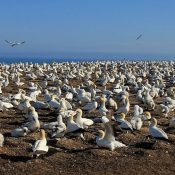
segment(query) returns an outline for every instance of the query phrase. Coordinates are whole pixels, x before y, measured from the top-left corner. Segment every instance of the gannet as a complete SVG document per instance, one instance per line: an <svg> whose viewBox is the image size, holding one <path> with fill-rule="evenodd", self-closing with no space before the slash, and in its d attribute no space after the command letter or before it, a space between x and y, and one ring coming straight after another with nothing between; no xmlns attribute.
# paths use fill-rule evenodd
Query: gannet
<svg viewBox="0 0 175 175"><path fill-rule="evenodd" d="M101 103L98 111L99 111L100 115L104 116L104 114L105 116L108 111L106 108L106 104L105 106L106 101L107 101L105 97L101 97L100 100Z"/></svg>
<svg viewBox="0 0 175 175"><path fill-rule="evenodd" d="M103 147L107 148L112 151L116 148L125 147L126 147L126 145L118 141L116 141L114 136L113 131L109 123L104 123L105 128L105 132L101 130L97 131L99 132L99 136L96 138L96 142L99 147Z"/></svg>
<svg viewBox="0 0 175 175"><path fill-rule="evenodd" d="M159 139L168 139L168 137L166 133L160 128L157 127L157 120L154 118L152 118L152 121L150 125L149 126L149 131L152 136L153 137Z"/></svg>
<svg viewBox="0 0 175 175"><path fill-rule="evenodd" d="M22 111L26 112L31 105L28 99L26 99L18 105L18 109Z"/></svg>
<svg viewBox="0 0 175 175"><path fill-rule="evenodd" d="M28 132L28 128L27 127L23 127L21 128L17 128L13 130L12 129L11 136L14 137L22 137L26 136Z"/></svg>
<svg viewBox="0 0 175 175"><path fill-rule="evenodd" d="M95 100L91 100L93 101L86 104L86 105L82 107L82 110L88 111L88 113L91 113L92 112L97 108L98 104Z"/></svg>
<svg viewBox="0 0 175 175"><path fill-rule="evenodd" d="M54 98L58 98L57 97L56 95L52 95L52 97L50 101L48 103L51 109L60 109L60 103Z"/></svg>
<svg viewBox="0 0 175 175"><path fill-rule="evenodd" d="M94 122L90 119L84 118L82 118L82 110L81 109L77 109L76 112L77 117L76 120L77 125L81 128L85 129L89 128L87 127L93 125Z"/></svg>
<svg viewBox="0 0 175 175"><path fill-rule="evenodd" d="M26 41L20 42L14 42L5 40L5 42L11 45L11 47L12 47L26 43L24 42Z"/></svg>
<svg viewBox="0 0 175 175"><path fill-rule="evenodd" d="M40 123L38 119L39 118L34 115L31 119L30 117L30 121L24 124L24 127L27 127L29 131L30 130L32 132L36 131L36 130L40 129Z"/></svg>
<svg viewBox="0 0 175 175"><path fill-rule="evenodd" d="M59 115L57 118L57 124L54 128L53 126L52 133L51 137L54 138L59 138L64 136L66 131L66 126L62 119L62 115Z"/></svg>
<svg viewBox="0 0 175 175"><path fill-rule="evenodd" d="M36 141L32 147L33 153L33 155L37 157L42 154L44 154L48 152L49 148L47 145L47 142L45 132L43 129L41 129L40 134L40 139Z"/></svg>
<svg viewBox="0 0 175 175"><path fill-rule="evenodd" d="M133 128L131 124L131 123L126 120L125 119L125 115L126 117L125 113L120 113L120 114L116 119L117 123L119 123L120 128L126 130L131 130L132 132Z"/></svg>
<svg viewBox="0 0 175 175"><path fill-rule="evenodd" d="M77 112L73 112L69 117L67 121L67 131L68 133L77 131L81 129L83 129L74 121L73 117L77 114Z"/></svg>
<svg viewBox="0 0 175 175"><path fill-rule="evenodd" d="M130 108L130 103L128 97L125 97L125 100L123 101L125 101L122 107L121 105L116 112L118 114L122 113L127 114L129 112Z"/></svg>
<svg viewBox="0 0 175 175"><path fill-rule="evenodd" d="M13 108L13 105L11 103L5 102L4 102L0 100L0 109L2 112L5 108L5 110L11 108Z"/></svg>

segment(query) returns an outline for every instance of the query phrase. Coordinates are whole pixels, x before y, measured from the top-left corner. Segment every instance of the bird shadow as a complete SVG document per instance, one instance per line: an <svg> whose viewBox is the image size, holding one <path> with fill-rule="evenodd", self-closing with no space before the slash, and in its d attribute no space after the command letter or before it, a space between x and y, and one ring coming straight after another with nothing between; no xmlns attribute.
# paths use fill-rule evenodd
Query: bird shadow
<svg viewBox="0 0 175 175"><path fill-rule="evenodd" d="M25 156L12 156L4 154L0 154L0 158L2 159L9 160L13 162L28 162L26 161L31 160L31 157Z"/></svg>
<svg viewBox="0 0 175 175"><path fill-rule="evenodd" d="M142 142L137 143L133 146L137 148L150 149L154 149L155 142L142 141Z"/></svg>

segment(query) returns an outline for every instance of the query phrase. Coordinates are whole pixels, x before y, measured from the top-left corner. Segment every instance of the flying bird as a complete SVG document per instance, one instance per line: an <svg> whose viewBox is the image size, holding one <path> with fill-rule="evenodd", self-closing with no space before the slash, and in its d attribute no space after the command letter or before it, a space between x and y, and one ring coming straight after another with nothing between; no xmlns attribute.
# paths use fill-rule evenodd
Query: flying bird
<svg viewBox="0 0 175 175"><path fill-rule="evenodd" d="M140 35L135 39L138 40L142 37L142 34Z"/></svg>
<svg viewBox="0 0 175 175"><path fill-rule="evenodd" d="M26 41L20 42L14 42L5 40L5 42L11 45L11 47L12 47L26 43L24 42Z"/></svg>

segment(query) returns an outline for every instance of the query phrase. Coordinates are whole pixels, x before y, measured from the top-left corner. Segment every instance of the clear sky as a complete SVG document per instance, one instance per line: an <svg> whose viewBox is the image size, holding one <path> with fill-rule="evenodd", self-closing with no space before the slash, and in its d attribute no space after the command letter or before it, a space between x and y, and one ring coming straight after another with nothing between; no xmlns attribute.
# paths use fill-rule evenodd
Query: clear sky
<svg viewBox="0 0 175 175"><path fill-rule="evenodd" d="M175 56L175 0L0 0L0 57L5 56L52 56L57 57L61 56L66 57L73 57L104 56L108 57L116 55L121 56L138 55L155 56ZM4 42L5 39L15 41L21 41L25 40L26 44L12 48ZM142 38L136 41L136 37L141 34L143 34Z"/></svg>

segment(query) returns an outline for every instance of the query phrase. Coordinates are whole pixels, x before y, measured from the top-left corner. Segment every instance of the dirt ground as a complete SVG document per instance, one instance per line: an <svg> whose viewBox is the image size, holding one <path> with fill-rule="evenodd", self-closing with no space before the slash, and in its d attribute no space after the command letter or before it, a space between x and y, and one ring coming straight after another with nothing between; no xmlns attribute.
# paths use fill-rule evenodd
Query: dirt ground
<svg viewBox="0 0 175 175"><path fill-rule="evenodd" d="M166 131L169 137L170 142L164 141L157 141L154 145L152 140L143 140L149 134L148 127L144 126L141 130L133 133L122 133L115 129L116 138L129 146L126 148L119 148L112 152L104 148L99 148L95 142L95 136L93 128L102 128L102 124L96 124L88 129L90 132L85 133L85 142L78 138L72 138L66 137L58 141L49 140L49 132L47 136L48 140L48 145L51 146L47 154L39 158L35 159L32 158L31 146L39 137L39 133L32 133L22 138L14 138L9 135L12 129L19 127L23 124L25 120L22 113L18 109L14 108L0 114L0 131L5 137L5 141L4 145L0 150L0 174L11 175L9 174L18 175L23 174L27 175L64 174L92 174L101 175L105 174L110 175L110 174L125 175L148 175L152 174L159 175L164 175L175 174L175 129L168 130L168 121L174 113L172 112L168 118L161 118L158 112L150 111L152 115L158 119L158 125ZM57 114L48 110L38 110L39 120L44 123L50 122L56 120ZM130 94L131 112L127 115L128 119L132 114L134 104L140 104L135 99L135 95L131 91ZM6 93L16 93L17 89L14 85L9 88L2 90ZM93 118L97 113L88 114L84 112L84 117ZM155 100L157 105L161 102L162 97Z"/></svg>

